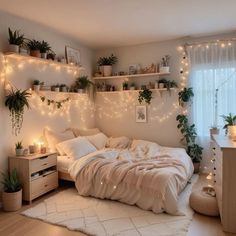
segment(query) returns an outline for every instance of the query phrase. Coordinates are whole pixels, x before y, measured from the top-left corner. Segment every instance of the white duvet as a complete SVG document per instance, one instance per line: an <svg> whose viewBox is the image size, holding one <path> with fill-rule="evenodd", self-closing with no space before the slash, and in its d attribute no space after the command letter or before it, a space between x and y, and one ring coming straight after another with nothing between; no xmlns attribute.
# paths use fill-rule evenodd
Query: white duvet
<svg viewBox="0 0 236 236"><path fill-rule="evenodd" d="M140 140L134 140L130 149L116 150L118 149L103 149L89 154L75 161L68 170L75 183L79 194L85 196L91 196L103 199L108 199L117 200L132 205L136 205L145 210L151 210L156 213L166 212L173 215L182 215L178 208L178 196L184 188L191 177L193 173L193 165L191 160L183 148L172 148L162 147L154 143Z"/></svg>

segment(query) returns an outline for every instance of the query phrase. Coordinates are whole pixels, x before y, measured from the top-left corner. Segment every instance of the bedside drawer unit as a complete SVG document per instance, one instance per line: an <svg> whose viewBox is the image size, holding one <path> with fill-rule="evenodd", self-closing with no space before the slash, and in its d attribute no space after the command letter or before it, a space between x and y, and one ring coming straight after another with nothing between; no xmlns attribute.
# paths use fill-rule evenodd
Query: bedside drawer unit
<svg viewBox="0 0 236 236"><path fill-rule="evenodd" d="M46 168L53 167L51 166L56 166L57 162L57 158L56 154L52 154L54 155L44 156L37 159L32 160L30 163L30 173L34 173L45 169Z"/></svg>

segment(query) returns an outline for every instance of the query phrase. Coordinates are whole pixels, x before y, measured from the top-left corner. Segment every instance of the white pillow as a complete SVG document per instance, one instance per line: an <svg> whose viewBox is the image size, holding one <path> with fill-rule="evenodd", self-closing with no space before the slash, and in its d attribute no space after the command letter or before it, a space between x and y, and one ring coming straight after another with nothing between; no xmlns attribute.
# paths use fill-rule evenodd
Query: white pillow
<svg viewBox="0 0 236 236"><path fill-rule="evenodd" d="M44 136L46 140L48 148L51 148L49 149L53 152L55 152L57 149L60 155L64 155L63 151L59 149L56 148L56 145L61 142L75 138L71 130L70 132L69 130L62 133L57 133L46 128L44 130Z"/></svg>
<svg viewBox="0 0 236 236"><path fill-rule="evenodd" d="M117 138L112 137L107 140L106 147L111 148L121 149L125 149L129 147L131 143L131 140L127 137L123 136L121 137L115 137Z"/></svg>
<svg viewBox="0 0 236 236"><path fill-rule="evenodd" d="M84 137L79 137L59 143L55 146L59 149L63 150L63 151L68 157L73 159L76 160L88 154L96 151L97 150L95 146L94 146Z"/></svg>
<svg viewBox="0 0 236 236"><path fill-rule="evenodd" d="M90 144L91 143L99 150L105 148L106 143L108 139L108 138L105 134L101 133L99 133L94 135L88 136L85 137L89 140Z"/></svg>
<svg viewBox="0 0 236 236"><path fill-rule="evenodd" d="M75 137L82 136L89 136L94 135L100 133L100 130L98 128L86 129L73 128L70 128L66 130L71 130L73 133Z"/></svg>

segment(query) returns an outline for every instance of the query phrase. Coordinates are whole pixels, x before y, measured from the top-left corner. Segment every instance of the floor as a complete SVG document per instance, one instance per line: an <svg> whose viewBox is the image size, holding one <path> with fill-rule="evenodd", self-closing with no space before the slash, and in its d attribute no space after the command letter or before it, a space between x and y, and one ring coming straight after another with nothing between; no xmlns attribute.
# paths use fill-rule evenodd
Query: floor
<svg viewBox="0 0 236 236"><path fill-rule="evenodd" d="M19 212L24 211L24 210L37 204L42 201L46 198L55 194L59 191L62 191L69 186L62 181L61 187L57 190L50 193L36 200L30 205L24 205L20 211L12 213L7 213L0 210L0 235L3 236L43 236L49 236L53 235L60 236L84 236L85 234L78 232L70 231L65 228L45 223L41 221L28 218L20 215ZM222 228L220 223L220 219L216 217L207 217L199 214L195 214L192 222L190 226L188 231L187 236L215 236L234 235L232 234L227 234L222 231ZM204 182L205 177L201 176L196 187L197 188L201 187Z"/></svg>

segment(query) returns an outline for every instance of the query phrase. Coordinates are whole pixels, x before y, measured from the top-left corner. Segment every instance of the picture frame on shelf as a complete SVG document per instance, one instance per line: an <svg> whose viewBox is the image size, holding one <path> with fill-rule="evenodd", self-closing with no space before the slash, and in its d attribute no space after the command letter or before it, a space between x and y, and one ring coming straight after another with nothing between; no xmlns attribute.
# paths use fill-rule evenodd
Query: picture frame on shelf
<svg viewBox="0 0 236 236"><path fill-rule="evenodd" d="M75 49L69 46L66 46L65 49L65 53L67 64L78 65L82 64L81 63L81 59L80 52L78 49Z"/></svg>
<svg viewBox="0 0 236 236"><path fill-rule="evenodd" d="M137 105L135 111L136 124L137 123L146 123L147 121L147 110L145 105Z"/></svg>

